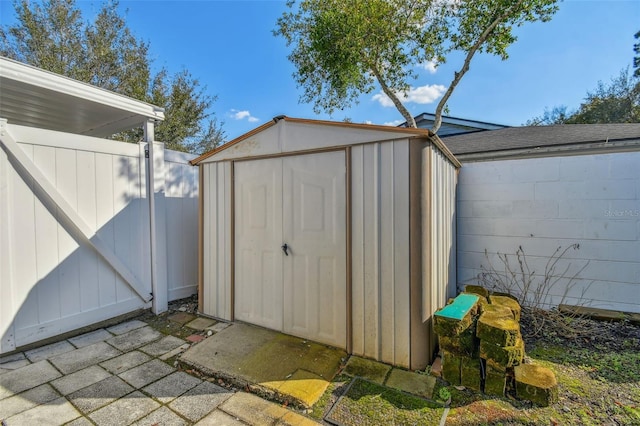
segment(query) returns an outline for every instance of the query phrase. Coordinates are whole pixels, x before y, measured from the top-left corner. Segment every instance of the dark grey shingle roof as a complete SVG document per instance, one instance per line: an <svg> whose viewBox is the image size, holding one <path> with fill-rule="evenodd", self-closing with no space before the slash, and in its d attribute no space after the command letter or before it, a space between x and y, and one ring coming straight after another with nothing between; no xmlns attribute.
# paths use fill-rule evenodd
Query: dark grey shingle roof
<svg viewBox="0 0 640 426"><path fill-rule="evenodd" d="M542 147L624 140L640 140L640 123L623 124L572 124L549 126L537 126L515 127L496 130L481 131L451 136L442 136L442 141L455 155Z"/></svg>

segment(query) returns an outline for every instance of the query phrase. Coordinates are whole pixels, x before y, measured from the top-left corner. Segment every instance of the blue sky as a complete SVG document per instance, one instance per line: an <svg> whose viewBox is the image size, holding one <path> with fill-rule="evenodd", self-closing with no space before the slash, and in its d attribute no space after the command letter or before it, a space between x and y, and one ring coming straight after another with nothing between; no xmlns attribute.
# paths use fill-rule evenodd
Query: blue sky
<svg viewBox="0 0 640 426"><path fill-rule="evenodd" d="M314 114L311 105L298 103L300 92L291 76L295 69L287 59L289 51L283 39L272 36L276 20L286 8L285 1L193 1L121 0L120 5L134 34L150 43L155 67L165 66L174 73L185 67L206 86L207 93L219 96L213 107L214 112L222 120L229 139L236 137L281 114L297 117L341 120L348 116L355 122L393 123L402 119L395 108L384 106L374 92L361 97L359 104L331 116ZM640 28L640 0L621 1L610 0L588 1L568 0L560 4L560 9L550 22L528 24L516 30L518 41L509 48L510 57L506 62L489 55L477 55L449 102L450 116L517 126L555 105L578 106L588 90L594 89L599 80L608 81L632 63L634 35ZM459 55L452 57L434 73L424 70L413 86L448 85L463 58ZM434 111L437 101L420 103L425 97L418 96L406 105L414 115ZM12 0L0 0L0 21L4 24L13 20ZM87 20L99 10L100 1L78 1ZM431 92L424 87L421 92Z"/></svg>

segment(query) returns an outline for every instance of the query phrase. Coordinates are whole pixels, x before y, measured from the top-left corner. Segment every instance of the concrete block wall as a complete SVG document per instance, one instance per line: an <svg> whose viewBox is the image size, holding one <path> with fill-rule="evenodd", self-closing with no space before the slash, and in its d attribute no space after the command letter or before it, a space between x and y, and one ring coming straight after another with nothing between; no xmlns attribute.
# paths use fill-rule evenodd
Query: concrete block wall
<svg viewBox="0 0 640 426"><path fill-rule="evenodd" d="M575 272L588 262L587 266L564 302L576 304L581 303L594 307L640 313L640 152L621 153L463 163L459 176L457 213L458 285L478 282L474 279L481 270L481 265L486 265L485 248L494 267L500 265L495 253L514 254L519 246L523 247L532 270L542 273L549 258L558 246L564 247L578 242L581 249L569 251L557 269L558 273L569 265L569 272ZM553 291L555 303L559 302L568 283L560 281Z"/></svg>

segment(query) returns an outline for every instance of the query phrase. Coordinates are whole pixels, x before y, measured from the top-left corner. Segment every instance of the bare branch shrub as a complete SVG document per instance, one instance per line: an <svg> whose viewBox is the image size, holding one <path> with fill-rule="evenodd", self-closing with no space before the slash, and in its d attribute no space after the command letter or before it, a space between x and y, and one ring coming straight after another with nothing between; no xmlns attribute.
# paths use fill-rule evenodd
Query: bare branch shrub
<svg viewBox="0 0 640 426"><path fill-rule="evenodd" d="M487 265L481 265L481 272L477 277L479 284L491 291L508 294L516 298L522 307L523 314L531 324L530 336L535 336L551 328L564 337L577 337L589 331L578 326L579 321L573 321L583 315L576 313L560 313L556 306L565 303L567 296L576 285L580 275L589 265L589 261L572 273L572 263L564 257L571 250L579 250L579 244L574 244L564 248L560 245L547 260L543 273L539 274L531 268L521 245L511 256L503 253L496 253L500 263L497 267L493 264L486 249L485 254ZM585 303L584 295L592 283L588 284L582 291L577 304L582 307ZM558 296L554 291L560 283L563 287L559 303L556 303Z"/></svg>

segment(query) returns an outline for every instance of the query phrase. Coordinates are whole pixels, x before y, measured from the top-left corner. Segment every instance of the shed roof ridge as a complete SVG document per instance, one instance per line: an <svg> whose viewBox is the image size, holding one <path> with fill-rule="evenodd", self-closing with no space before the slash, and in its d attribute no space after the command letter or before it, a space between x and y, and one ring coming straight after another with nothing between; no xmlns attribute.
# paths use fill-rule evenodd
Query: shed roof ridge
<svg viewBox="0 0 640 426"><path fill-rule="evenodd" d="M382 131L394 133L403 133L409 135L425 137L433 136L433 133L426 129L412 128L402 128L391 126L373 124L359 123L353 123L325 120L298 118L280 115L267 122L242 135L201 155L190 162L192 165L196 165L208 158L237 144L248 138L269 128L281 122L285 122L331 126Z"/></svg>

